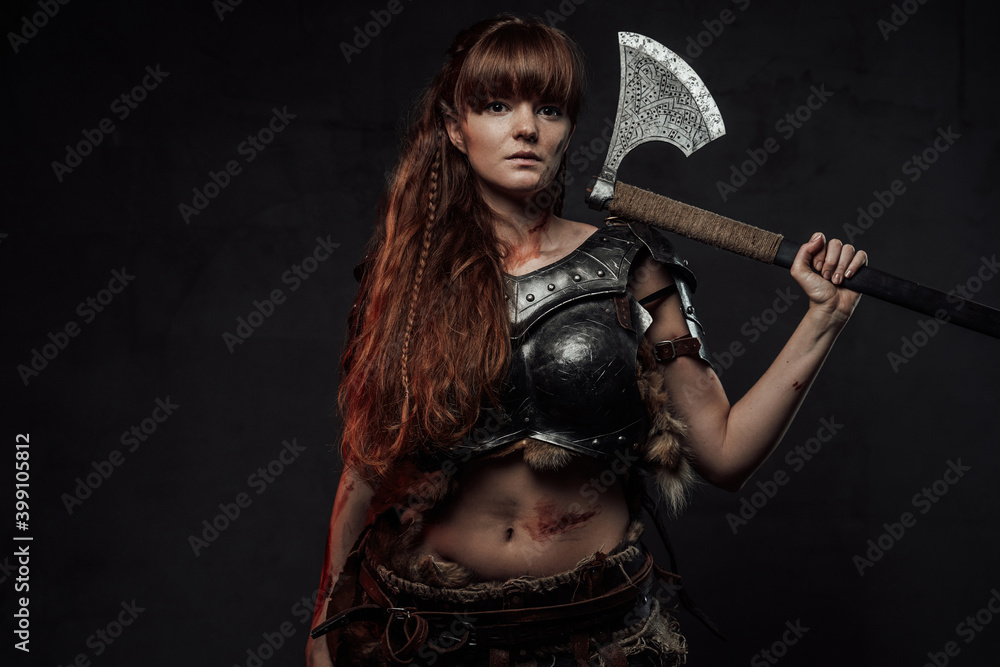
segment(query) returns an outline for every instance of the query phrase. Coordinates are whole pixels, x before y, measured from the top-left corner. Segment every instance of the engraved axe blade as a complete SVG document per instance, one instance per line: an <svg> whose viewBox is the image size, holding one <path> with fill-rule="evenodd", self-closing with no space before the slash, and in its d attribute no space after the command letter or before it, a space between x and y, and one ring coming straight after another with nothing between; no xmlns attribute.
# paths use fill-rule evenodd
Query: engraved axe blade
<svg viewBox="0 0 1000 667"><path fill-rule="evenodd" d="M689 155L725 132L718 108L701 79L675 54L653 40L636 33L619 33L622 74L618 116L605 164L591 189L587 204L599 210L607 207L613 216L661 228L733 253L785 268L792 267L799 245L784 239L781 235L718 215L617 181L617 169L623 157L634 147L648 141L660 140L673 144ZM842 286L969 329L1000 339L1000 311L869 267L864 266L850 278L841 282Z"/></svg>
<svg viewBox="0 0 1000 667"><path fill-rule="evenodd" d="M621 80L617 118L605 163L587 199L589 207L602 210L613 197L618 168L625 155L638 145L651 141L664 141L677 147L687 156L725 133L723 120L716 104L704 83L694 70L677 55L651 38L631 32L619 32Z"/></svg>

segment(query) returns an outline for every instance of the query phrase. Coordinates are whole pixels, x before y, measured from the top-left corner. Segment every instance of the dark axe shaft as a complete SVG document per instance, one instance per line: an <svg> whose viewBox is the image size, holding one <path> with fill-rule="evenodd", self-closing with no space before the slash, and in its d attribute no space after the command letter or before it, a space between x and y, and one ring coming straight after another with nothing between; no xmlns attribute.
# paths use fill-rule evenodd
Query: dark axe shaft
<svg viewBox="0 0 1000 667"><path fill-rule="evenodd" d="M790 269L800 245L784 240L782 236L618 181L615 185L613 198L608 203L608 210L615 216L660 227L685 237L756 260ZM866 266L850 278L843 281L843 287L1000 339L1000 311Z"/></svg>

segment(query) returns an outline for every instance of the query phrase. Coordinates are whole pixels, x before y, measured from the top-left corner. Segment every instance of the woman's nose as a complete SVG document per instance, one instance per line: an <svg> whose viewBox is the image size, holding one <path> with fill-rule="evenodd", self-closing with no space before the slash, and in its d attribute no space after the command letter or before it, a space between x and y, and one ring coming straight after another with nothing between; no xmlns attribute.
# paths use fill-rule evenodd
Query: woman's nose
<svg viewBox="0 0 1000 667"><path fill-rule="evenodd" d="M531 106L526 104L521 104L516 108L514 116L514 124L515 138L524 139L530 141L536 141L538 133L537 119Z"/></svg>

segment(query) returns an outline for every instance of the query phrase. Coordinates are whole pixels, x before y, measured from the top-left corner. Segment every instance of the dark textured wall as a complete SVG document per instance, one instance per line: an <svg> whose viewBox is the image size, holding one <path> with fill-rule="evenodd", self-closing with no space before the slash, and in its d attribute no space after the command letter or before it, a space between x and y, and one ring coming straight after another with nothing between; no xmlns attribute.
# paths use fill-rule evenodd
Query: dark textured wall
<svg viewBox="0 0 1000 667"><path fill-rule="evenodd" d="M947 290L964 285L983 303L1000 305L997 271L997 45L987 1L816 3L579 1L435 4L402 0L395 16L378 0L345 8L319 2L182 3L14 1L3 10L3 210L0 226L4 342L2 504L8 534L34 538L0 547L3 651L22 665L299 665L338 472L335 373L358 261L406 107L436 69L454 32L502 9L542 14L578 38L589 60L591 93L574 141L568 216L596 224L601 219L582 204L584 186L603 156L602 132L614 114L618 87L616 30L641 31L683 55L709 86L725 118L728 134L687 159L667 145L645 145L626 158L622 179L805 241L813 230L854 238L879 268ZM721 643L681 611L695 664L881 665L994 664L1000 642L999 610L997 400L1000 342L865 297L778 451L739 495L703 486L672 532L682 571L695 598L730 636ZM729 395L734 402L763 372L806 308L788 273L682 240L677 243L699 275L699 307ZM30 433L29 529L14 528L15 435ZM17 597L30 597L30 653L13 650ZM30 544L29 592L18 592L16 549ZM777 149L742 182L733 174L766 144ZM377 35L345 49L366 27ZM859 227L859 206L878 216ZM789 287L790 311L774 310ZM911 162L927 149L926 171Z"/></svg>

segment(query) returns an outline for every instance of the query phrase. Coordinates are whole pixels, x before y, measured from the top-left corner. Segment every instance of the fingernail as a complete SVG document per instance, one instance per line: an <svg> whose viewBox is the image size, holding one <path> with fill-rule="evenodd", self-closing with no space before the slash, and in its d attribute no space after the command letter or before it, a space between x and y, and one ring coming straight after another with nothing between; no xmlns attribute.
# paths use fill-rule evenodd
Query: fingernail
<svg viewBox="0 0 1000 667"><path fill-rule="evenodd" d="M853 270L848 269L845 273L845 278L850 278L853 272L851 271Z"/></svg>
<svg viewBox="0 0 1000 667"><path fill-rule="evenodd" d="M833 280L834 284L839 284L841 281L841 275L840 273L836 273L835 275L834 273Z"/></svg>
<svg viewBox="0 0 1000 667"><path fill-rule="evenodd" d="M810 240L810 242L812 242L816 240L822 236L823 235L819 232L816 232Z"/></svg>

